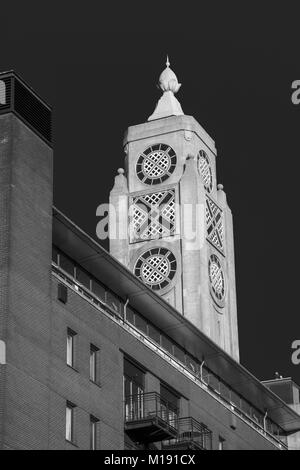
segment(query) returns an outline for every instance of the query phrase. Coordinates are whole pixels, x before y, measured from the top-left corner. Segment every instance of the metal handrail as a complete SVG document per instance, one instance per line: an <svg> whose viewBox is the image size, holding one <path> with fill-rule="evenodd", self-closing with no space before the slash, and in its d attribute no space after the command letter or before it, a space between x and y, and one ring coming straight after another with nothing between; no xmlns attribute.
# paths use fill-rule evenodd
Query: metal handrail
<svg viewBox="0 0 300 470"><path fill-rule="evenodd" d="M206 450L212 450L212 431L205 425L201 423L192 417L183 417L178 419L176 425L177 433L177 437L164 442L164 447L172 446L185 443L192 443L196 444L200 448Z"/></svg>
<svg viewBox="0 0 300 470"><path fill-rule="evenodd" d="M126 396L124 402L125 411L124 413L125 423L132 421L135 421L147 419L153 419L157 418L163 421L172 427L176 429L176 424L178 420L178 409L169 402L165 400L156 392L149 392L145 393L141 392L141 393Z"/></svg>

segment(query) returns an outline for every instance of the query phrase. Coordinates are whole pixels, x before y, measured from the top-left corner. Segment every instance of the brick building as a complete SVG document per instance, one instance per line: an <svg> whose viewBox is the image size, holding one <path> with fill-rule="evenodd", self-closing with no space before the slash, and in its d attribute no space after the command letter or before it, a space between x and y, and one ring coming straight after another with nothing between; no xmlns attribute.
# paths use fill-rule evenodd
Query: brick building
<svg viewBox="0 0 300 470"><path fill-rule="evenodd" d="M171 296L160 295L120 261L106 251L57 209L53 208L51 108L13 72L0 75L0 399L0 449L275 449L287 449L289 442L295 443L300 426L300 415L239 364L236 347L219 335L220 345L213 327L211 336L196 324L193 310L190 316L184 314L185 305L190 309L187 297L177 306L179 283ZM169 93L162 109L171 104L176 113L178 106ZM115 246L115 255L124 253L122 247ZM226 331L236 328L232 323ZM183 119L179 113L174 119ZM118 176L126 178L121 171Z"/></svg>

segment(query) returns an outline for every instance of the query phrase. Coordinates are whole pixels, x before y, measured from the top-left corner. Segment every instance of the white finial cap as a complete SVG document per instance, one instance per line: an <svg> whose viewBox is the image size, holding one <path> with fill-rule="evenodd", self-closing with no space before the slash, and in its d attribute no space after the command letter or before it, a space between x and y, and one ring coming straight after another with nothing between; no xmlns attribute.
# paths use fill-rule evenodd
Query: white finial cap
<svg viewBox="0 0 300 470"><path fill-rule="evenodd" d="M166 68L164 70L161 74L159 78L159 86L163 92L170 91L172 91L174 94L178 92L181 86L182 85L178 83L178 80L175 74L170 67L169 57L167 56Z"/></svg>
<svg viewBox="0 0 300 470"><path fill-rule="evenodd" d="M169 57L167 55L166 67L159 77L159 88L163 91L163 95L158 102L156 108L154 112L148 119L148 121L159 119L165 117L173 116L184 115L183 111L179 102L175 97L174 94L178 92L181 86L175 74L170 67Z"/></svg>

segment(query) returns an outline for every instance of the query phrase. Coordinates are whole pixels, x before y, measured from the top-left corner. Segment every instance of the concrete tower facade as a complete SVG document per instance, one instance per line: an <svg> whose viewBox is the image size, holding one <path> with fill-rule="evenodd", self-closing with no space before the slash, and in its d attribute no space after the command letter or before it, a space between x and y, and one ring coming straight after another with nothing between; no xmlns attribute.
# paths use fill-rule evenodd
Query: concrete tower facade
<svg viewBox="0 0 300 470"><path fill-rule="evenodd" d="M154 112L145 123L129 127L124 137L125 171L119 168L110 197L110 253L131 270L150 288L155 291L234 358L239 361L232 215L222 185L217 185L216 170L217 151L213 140L193 117L185 115L175 95L181 86L168 61L158 84L163 92Z"/></svg>

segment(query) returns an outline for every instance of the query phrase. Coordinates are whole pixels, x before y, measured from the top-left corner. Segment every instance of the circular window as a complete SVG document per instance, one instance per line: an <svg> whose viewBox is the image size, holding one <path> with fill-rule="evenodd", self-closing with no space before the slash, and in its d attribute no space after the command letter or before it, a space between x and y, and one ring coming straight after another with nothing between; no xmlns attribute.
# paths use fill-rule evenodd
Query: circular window
<svg viewBox="0 0 300 470"><path fill-rule="evenodd" d="M169 285L173 278L176 272L177 264L175 257L171 251L165 248L154 248L147 251L140 256L137 261L134 268L134 274L143 281L143 282L154 290L162 289Z"/></svg>
<svg viewBox="0 0 300 470"><path fill-rule="evenodd" d="M202 177L205 189L209 192L211 192L213 188L213 180L212 171L209 159L206 153L202 150L198 153L198 170L200 174Z"/></svg>
<svg viewBox="0 0 300 470"><path fill-rule="evenodd" d="M218 257L214 254L210 256L209 265L209 275L211 290L216 301L219 302L223 302L225 297L225 278L223 269L220 261Z"/></svg>
<svg viewBox="0 0 300 470"><path fill-rule="evenodd" d="M174 150L169 146L165 144L157 144L147 148L139 157L136 166L136 172L138 177L143 183L152 185L161 183L167 179L173 172L175 168L177 159Z"/></svg>

